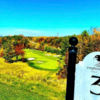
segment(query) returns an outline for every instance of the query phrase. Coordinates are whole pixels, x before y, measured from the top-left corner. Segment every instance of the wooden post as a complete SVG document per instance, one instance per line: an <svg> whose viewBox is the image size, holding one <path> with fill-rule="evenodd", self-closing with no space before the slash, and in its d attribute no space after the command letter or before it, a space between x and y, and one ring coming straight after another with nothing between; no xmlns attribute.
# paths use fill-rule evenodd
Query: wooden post
<svg viewBox="0 0 100 100"><path fill-rule="evenodd" d="M71 47L69 47L69 56L68 67L67 71L68 70L67 82L66 89L66 100L74 100L74 89L75 75L75 68L76 60L77 48L74 46L77 45L78 42L77 38L73 37L71 37L69 41L69 42L71 45Z"/></svg>

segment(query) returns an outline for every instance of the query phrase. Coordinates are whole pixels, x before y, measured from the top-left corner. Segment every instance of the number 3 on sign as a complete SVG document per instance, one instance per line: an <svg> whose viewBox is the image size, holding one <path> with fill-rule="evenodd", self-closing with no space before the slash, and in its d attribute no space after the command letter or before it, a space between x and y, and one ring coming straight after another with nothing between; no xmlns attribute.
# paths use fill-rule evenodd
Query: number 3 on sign
<svg viewBox="0 0 100 100"><path fill-rule="evenodd" d="M98 84L100 81L100 77L96 76L94 76L94 75L90 77L94 78L98 78L95 82L90 85L96 85L100 86L100 84ZM90 93L96 95L100 95L100 93L94 93L94 92L90 90Z"/></svg>

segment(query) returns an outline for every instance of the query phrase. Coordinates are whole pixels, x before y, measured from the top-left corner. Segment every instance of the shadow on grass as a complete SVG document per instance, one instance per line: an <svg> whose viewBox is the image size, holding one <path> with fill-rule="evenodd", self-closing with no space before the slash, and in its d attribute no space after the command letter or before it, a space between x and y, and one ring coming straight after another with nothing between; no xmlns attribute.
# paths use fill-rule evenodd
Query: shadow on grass
<svg viewBox="0 0 100 100"><path fill-rule="evenodd" d="M51 69L43 68L39 66L38 67L35 63L28 61L28 63L27 61L28 65L32 67L40 70L53 71L58 71L58 67L57 69Z"/></svg>
<svg viewBox="0 0 100 100"><path fill-rule="evenodd" d="M17 61L27 62L28 61L27 58L22 58L24 59L12 60L7 63L19 62Z"/></svg>
<svg viewBox="0 0 100 100"><path fill-rule="evenodd" d="M7 63L19 62L17 61L27 62L29 66L35 68L36 69L49 71L57 71L61 68L58 67L57 69L51 69L43 68L28 60L26 59L28 58L24 58L22 59L18 59L18 61L14 60L12 60L9 62Z"/></svg>

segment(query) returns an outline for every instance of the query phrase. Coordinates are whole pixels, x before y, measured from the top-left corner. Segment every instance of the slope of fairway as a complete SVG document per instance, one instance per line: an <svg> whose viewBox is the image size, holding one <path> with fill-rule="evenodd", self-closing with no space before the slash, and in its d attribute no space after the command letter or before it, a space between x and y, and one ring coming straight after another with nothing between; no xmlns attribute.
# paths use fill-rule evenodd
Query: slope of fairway
<svg viewBox="0 0 100 100"><path fill-rule="evenodd" d="M43 52L36 50L24 49L25 53L25 58L36 58L32 61L28 61L28 63L29 65L34 67L34 68L47 70L56 71L58 70L58 61L57 63L58 58L51 55L48 56ZM41 62L43 63L38 63Z"/></svg>
<svg viewBox="0 0 100 100"><path fill-rule="evenodd" d="M0 58L0 74L6 74L14 76L21 78L28 79L33 79L42 78L46 76L50 73L51 73L51 71L39 70L35 68L28 65L27 62L24 63L21 61L16 62L12 63L5 63L3 58Z"/></svg>

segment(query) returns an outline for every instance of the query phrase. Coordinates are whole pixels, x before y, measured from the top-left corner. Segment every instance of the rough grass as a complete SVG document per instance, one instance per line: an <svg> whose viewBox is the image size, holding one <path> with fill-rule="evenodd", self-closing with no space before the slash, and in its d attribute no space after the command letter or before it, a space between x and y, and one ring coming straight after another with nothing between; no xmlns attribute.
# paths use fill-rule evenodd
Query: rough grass
<svg viewBox="0 0 100 100"><path fill-rule="evenodd" d="M29 66L27 62L22 62L20 61L12 63L5 63L3 58L0 58L0 83L3 83L1 84L0 85L0 91L1 95L0 96L1 99L0 100L17 100L18 97L18 100L51 100L64 100L66 89L66 84L64 82L67 80L58 80L56 76L56 71L44 70L40 70L33 67ZM41 59L44 54L44 52L36 51L33 52L33 51L28 50L27 55L27 57L34 57L34 55L38 59L44 60L45 62L46 57L44 57L45 59ZM56 62L56 60L57 58L52 58L54 57L49 55L48 60L50 59L54 62ZM6 91L7 88L5 87L8 87L8 90ZM28 99L28 96L29 95L30 96ZM29 53L34 54L32 55ZM39 56L40 54L42 56ZM55 59L55 61L53 61L54 59ZM37 52L37 55L35 55L36 54ZM40 57L40 59L39 58L37 57ZM33 93L33 97L32 95ZM11 96L12 94L12 98ZM6 85L3 85L4 84ZM6 99L7 98L9 99Z"/></svg>
<svg viewBox="0 0 100 100"><path fill-rule="evenodd" d="M50 100L50 99L43 95L40 95L36 92L33 93L29 91L25 91L21 89L18 89L18 87L15 87L9 86L5 84L0 84L0 100Z"/></svg>

